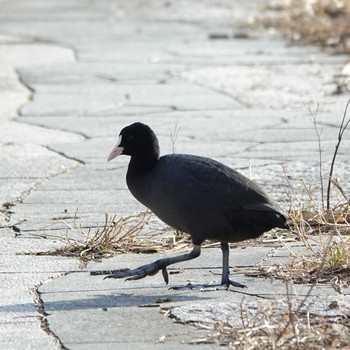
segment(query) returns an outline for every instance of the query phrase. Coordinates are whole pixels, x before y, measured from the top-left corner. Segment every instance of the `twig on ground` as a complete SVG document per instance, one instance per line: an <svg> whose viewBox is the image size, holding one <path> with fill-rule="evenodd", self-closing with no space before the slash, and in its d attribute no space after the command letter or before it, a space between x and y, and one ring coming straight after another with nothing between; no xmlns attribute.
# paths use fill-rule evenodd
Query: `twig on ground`
<svg viewBox="0 0 350 350"><path fill-rule="evenodd" d="M313 125L317 136L318 145L319 163L319 175L321 190L321 199L322 209L324 209L324 188L322 170L322 155L321 142L321 138L322 130L320 131L317 124L317 117L319 108L319 104L317 100L316 102L316 107L314 111L312 108L311 103L307 104L307 105L310 115L312 118Z"/></svg>
<svg viewBox="0 0 350 350"><path fill-rule="evenodd" d="M178 121L176 121L175 124L174 129L170 129L170 136L171 140L172 152L174 153L176 152L176 148L175 145L178 135L180 131L180 128L178 124Z"/></svg>
<svg viewBox="0 0 350 350"><path fill-rule="evenodd" d="M347 115L347 111L350 103L350 99L349 99L346 105L346 107L344 111L342 120L341 124L339 128L338 139L333 156L331 163L328 182L327 193L327 210L330 210L330 192L332 181L335 162L341 142L342 142L343 135L348 126L350 122L350 118L346 123L345 120Z"/></svg>

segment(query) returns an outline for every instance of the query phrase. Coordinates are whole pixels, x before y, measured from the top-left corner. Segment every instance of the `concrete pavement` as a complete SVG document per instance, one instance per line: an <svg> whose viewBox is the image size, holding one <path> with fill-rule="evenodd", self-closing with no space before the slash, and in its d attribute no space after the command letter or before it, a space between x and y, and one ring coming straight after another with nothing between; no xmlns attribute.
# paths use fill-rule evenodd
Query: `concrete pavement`
<svg viewBox="0 0 350 350"><path fill-rule="evenodd" d="M236 279L248 285L248 295L240 291L207 293L167 290L160 276L135 282L112 281L90 276L87 271L106 268L132 267L156 259L158 255L120 255L102 262L90 264L81 272L78 259L53 256L22 255L17 253L46 251L62 245L50 236L66 235L66 222L71 224L77 208L82 226L102 224L104 212L125 216L144 210L131 196L125 185L126 157L107 164L106 159L122 127L138 120L150 124L159 136L162 153L173 152L190 153L213 157L257 180L271 196L287 209L290 203L281 165L283 160L288 177L296 191L300 191L300 178L310 185L313 193L319 195L318 142L307 105L317 99L319 104L318 121L322 130L323 161L327 164L333 153L340 121L347 99L347 95L337 95L336 78L349 58L345 56L329 56L316 47L291 46L287 41L273 34L240 27L239 22L248 19L259 11L259 0L245 3L194 1L100 1L62 0L2 1L0 17L0 117L0 197L1 282L0 343L4 349L40 349L44 348L95 349L121 348L125 349L188 348L188 342L205 336L207 331L178 324L173 321L187 322L189 316L219 302L238 305L244 296L254 306L258 298L283 296L286 288L282 282L249 278L238 272ZM184 271L170 276L172 285L186 284L188 280L199 283L218 278L210 272L220 272L221 258L219 249L208 249L195 261L183 264ZM231 265L248 269L262 261L273 264L280 255L287 260L288 254L271 253L271 246L232 249ZM350 139L345 135L335 172L348 192ZM314 294L322 297L321 306L344 296L327 287L318 287ZM247 38L213 39L215 34L248 32ZM171 318L160 313L158 303L165 309L175 307ZM304 296L308 287L296 286L296 297ZM216 348L216 345L201 345L203 349Z"/></svg>

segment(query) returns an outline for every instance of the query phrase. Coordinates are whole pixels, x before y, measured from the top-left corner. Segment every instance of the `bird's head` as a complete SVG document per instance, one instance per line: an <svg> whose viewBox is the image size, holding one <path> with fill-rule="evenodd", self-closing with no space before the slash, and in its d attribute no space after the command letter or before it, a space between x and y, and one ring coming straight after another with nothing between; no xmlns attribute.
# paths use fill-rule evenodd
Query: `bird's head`
<svg viewBox="0 0 350 350"><path fill-rule="evenodd" d="M122 154L131 156L132 157L144 157L149 158L150 156L158 160L159 156L159 147L158 140L155 134L150 127L140 122L137 122L122 129L120 133L118 143L111 152L108 158L108 162Z"/></svg>

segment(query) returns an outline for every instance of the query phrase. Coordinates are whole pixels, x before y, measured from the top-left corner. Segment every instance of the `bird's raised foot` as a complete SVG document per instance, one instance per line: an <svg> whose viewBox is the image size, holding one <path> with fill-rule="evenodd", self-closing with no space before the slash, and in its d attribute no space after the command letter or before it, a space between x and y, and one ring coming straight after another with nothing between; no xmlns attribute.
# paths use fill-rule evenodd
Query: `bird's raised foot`
<svg viewBox="0 0 350 350"><path fill-rule="evenodd" d="M122 278L126 278L126 280L138 280L146 277L147 276L151 276L156 274L161 270L162 270L162 274L165 282L167 285L169 281L169 278L168 273L166 267L161 267L159 263L155 262L153 263L141 266L137 268L131 270L119 272L107 276L103 279L112 278L118 279Z"/></svg>

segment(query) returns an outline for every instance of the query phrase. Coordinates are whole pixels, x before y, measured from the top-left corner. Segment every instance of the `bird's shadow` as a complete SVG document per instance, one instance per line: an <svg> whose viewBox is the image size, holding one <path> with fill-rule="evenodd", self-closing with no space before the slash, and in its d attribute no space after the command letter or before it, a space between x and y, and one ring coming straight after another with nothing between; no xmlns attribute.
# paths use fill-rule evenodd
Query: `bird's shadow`
<svg viewBox="0 0 350 350"><path fill-rule="evenodd" d="M192 295L160 294L148 295L144 295L129 293L120 293L116 292L116 293L101 295L95 295L90 298L86 298L71 300L60 300L44 302L45 311L50 312L50 310L77 310L88 309L130 307L155 306L168 302L189 302L208 299L206 296L200 297Z"/></svg>
<svg viewBox="0 0 350 350"><path fill-rule="evenodd" d="M180 292L167 287L165 292L163 287L153 287L145 287L140 290L140 287L132 287L119 291L110 288L98 289L84 289L58 290L47 292L41 292L40 295L42 301L41 310L48 314L57 311L95 310L109 308L155 307L162 306L173 306L179 303L206 302L213 301L213 294L196 290L186 289ZM29 313L35 310L33 303L18 303L16 304L0 305L0 314L13 313ZM231 293L260 298L265 299L273 299L272 294L250 292L246 289L237 289L232 287L228 290L220 290L224 293ZM208 291L215 293L220 293L220 291Z"/></svg>
<svg viewBox="0 0 350 350"><path fill-rule="evenodd" d="M256 297L264 299L269 299L273 296L260 293L249 292L245 289L236 289L231 287L229 290L220 290L216 291L210 290L201 292L198 290L185 289L180 292L171 288L167 287L165 292L155 293L154 287L147 293L140 293L140 287L135 288L130 288L122 292L106 290L106 294L94 294L89 297L63 300L45 301L45 293L42 297L44 301L44 307L47 312L54 311L93 309L107 308L144 307L170 306L174 306L178 303L206 302L213 301L213 293L233 293L248 296ZM160 290L165 287L159 287Z"/></svg>
<svg viewBox="0 0 350 350"><path fill-rule="evenodd" d="M198 296L190 293L186 294L168 293L154 293L154 289L152 288L153 293L146 294L138 293L141 288L135 288L135 292L129 289L127 292L116 292L109 289L99 290L99 295L90 290L68 290L46 293L41 293L42 304L41 307L48 314L55 311L63 311L86 310L106 308L147 307L155 307L163 305L166 303L189 302L204 300L210 297L203 295ZM13 313L25 313L34 311L34 303L18 303L16 304L0 305L0 314ZM64 295L65 298L59 297ZM105 294L100 294L105 292Z"/></svg>

